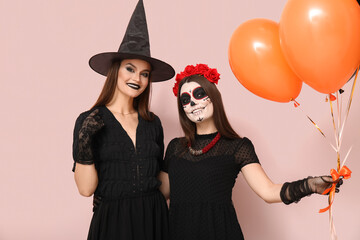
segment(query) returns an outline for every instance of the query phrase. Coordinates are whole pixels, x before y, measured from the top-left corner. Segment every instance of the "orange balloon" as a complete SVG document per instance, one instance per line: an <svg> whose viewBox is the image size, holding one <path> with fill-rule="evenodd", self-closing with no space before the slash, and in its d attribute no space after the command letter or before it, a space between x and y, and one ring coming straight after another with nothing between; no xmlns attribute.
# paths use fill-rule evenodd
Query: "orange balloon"
<svg viewBox="0 0 360 240"><path fill-rule="evenodd" d="M280 45L278 23L265 19L255 19L244 22L234 32L230 41L228 54L230 66L235 76L242 85L254 94L266 99L279 102L288 102L294 99L299 95L302 86L302 82L291 69L288 65L282 53Z"/></svg>
<svg viewBox="0 0 360 240"><path fill-rule="evenodd" d="M322 93L333 93L340 89L349 79L356 69L360 62L360 8L358 4L355 0L289 0L285 6L279 22L281 46L285 56L290 66L293 70L303 81L314 89Z"/></svg>

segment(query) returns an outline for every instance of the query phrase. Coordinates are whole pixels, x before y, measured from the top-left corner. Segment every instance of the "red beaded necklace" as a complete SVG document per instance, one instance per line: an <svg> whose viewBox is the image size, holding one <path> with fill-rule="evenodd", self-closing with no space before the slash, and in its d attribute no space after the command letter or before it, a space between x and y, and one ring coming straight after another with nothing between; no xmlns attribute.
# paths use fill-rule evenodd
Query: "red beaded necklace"
<svg viewBox="0 0 360 240"><path fill-rule="evenodd" d="M202 149L200 150L194 150L191 146L189 142L188 146L189 152L193 155L199 155L203 154L207 152L217 143L221 136L220 133L217 133L217 134L211 142Z"/></svg>

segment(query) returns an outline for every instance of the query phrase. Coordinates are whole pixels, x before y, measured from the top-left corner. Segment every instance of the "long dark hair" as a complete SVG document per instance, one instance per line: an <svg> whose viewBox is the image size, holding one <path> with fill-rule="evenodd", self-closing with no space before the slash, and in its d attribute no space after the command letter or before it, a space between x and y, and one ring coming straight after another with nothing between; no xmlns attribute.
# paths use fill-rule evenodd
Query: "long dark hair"
<svg viewBox="0 0 360 240"><path fill-rule="evenodd" d="M183 78L179 85L177 97L178 110L180 123L185 135L186 143L183 144L193 143L194 141L196 130L196 124L188 119L184 111L180 100L180 93L182 85L187 82L195 82L202 86L205 91L211 100L214 109L213 116L214 123L216 128L223 138L224 137L231 139L236 139L241 137L233 130L227 118L224 108L220 92L214 84L210 82L204 77L201 75L193 75Z"/></svg>
<svg viewBox="0 0 360 240"><path fill-rule="evenodd" d="M92 108L100 106L104 106L110 102L113 98L117 84L118 76L118 72L122 61L118 61L113 63L109 70L107 77L102 90L97 100ZM134 98L133 105L135 110L137 110L140 115L144 120L151 121L154 119L154 114L149 111L149 107L151 88L151 72L150 74L149 82L143 93L141 93L138 97Z"/></svg>

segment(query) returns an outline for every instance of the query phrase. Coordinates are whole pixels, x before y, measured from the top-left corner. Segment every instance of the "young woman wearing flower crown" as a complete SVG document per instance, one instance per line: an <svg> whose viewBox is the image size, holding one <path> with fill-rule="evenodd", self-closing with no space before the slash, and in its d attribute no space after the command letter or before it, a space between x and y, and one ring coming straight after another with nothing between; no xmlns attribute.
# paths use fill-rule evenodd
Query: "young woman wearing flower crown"
<svg viewBox="0 0 360 240"><path fill-rule="evenodd" d="M298 201L303 197L315 193L321 193L333 183L331 177L327 176L319 177L309 177L295 182L280 184L274 184L265 173L260 164L251 141L245 137L241 138L232 128L227 119L224 109L220 93L215 85L219 81L219 75L216 69L210 68L204 64L197 64L196 66L188 65L182 73L176 75L176 82L173 90L177 99L180 122L186 137L173 139L168 145L160 178L162 182L160 189L166 197L170 199L170 236L172 240L181 240L244 239L232 202L232 189L238 174L241 171L246 181L256 194L268 203L283 202L287 204Z"/></svg>

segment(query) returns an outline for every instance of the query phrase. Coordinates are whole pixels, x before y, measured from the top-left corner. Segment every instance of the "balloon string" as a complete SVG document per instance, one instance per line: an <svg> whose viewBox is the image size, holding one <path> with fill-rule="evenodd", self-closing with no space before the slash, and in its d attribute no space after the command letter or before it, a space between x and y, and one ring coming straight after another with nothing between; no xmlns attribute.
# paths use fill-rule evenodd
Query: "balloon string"
<svg viewBox="0 0 360 240"><path fill-rule="evenodd" d="M324 134L317 124L307 115L306 114L307 118L312 122L310 123L314 123L313 124L319 131L323 136L324 137L326 138L325 134Z"/></svg>
<svg viewBox="0 0 360 240"><path fill-rule="evenodd" d="M353 146L351 146L346 155L344 159L342 164L341 165L341 169L343 167L351 151Z"/></svg>
<svg viewBox="0 0 360 240"><path fill-rule="evenodd" d="M341 115L343 111L343 96L341 93L340 98L341 103L340 106L340 124L342 120L342 118L341 116L343 115ZM340 127L339 128L340 130Z"/></svg>
<svg viewBox="0 0 360 240"><path fill-rule="evenodd" d="M329 206L329 213L330 235L332 240L337 240L338 238L336 233L334 221L333 216L332 205L335 196L334 191L331 191L328 198ZM340 154L339 152L340 148L339 139L339 135L336 127L334 115L333 110L332 100L330 98L331 93L330 95L329 93L329 100L331 112L331 116L333 124L334 133L337 149L336 151L337 155L337 170L339 173L340 167Z"/></svg>
<svg viewBox="0 0 360 240"><path fill-rule="evenodd" d="M341 129L339 133L339 138L341 143L342 139L343 135L342 135L344 127L348 117L352 101L355 87L357 79L357 77L359 72L359 68L358 66L356 73L353 83L351 92L348 102L348 104L346 112L345 118L342 125Z"/></svg>
<svg viewBox="0 0 360 240"><path fill-rule="evenodd" d="M335 122L333 107L333 106L332 102L334 101L330 100L329 100L331 112L331 117L333 125L334 130L334 134L336 142L337 148L338 150L339 144L338 137L339 135L337 134L337 130ZM330 95L332 94L329 94L329 99L330 99Z"/></svg>
<svg viewBox="0 0 360 240"><path fill-rule="evenodd" d="M329 143L332 148L333 148L335 152L337 152L337 148L335 148L333 144L329 141L326 136L320 128L304 111L300 106L300 104L293 99L290 101L294 101L294 103L295 107L299 108L308 119L317 129L324 138L328 140L328 144Z"/></svg>
<svg viewBox="0 0 360 240"><path fill-rule="evenodd" d="M329 212L329 217L330 231L331 239L334 240L338 240L338 237L336 231L334 222L333 217L332 207L330 207Z"/></svg>
<svg viewBox="0 0 360 240"><path fill-rule="evenodd" d="M332 100L329 100L331 112L332 121L333 123L334 133L337 149L336 147L337 159L337 171L341 170L340 169L340 159L339 136L336 126L335 122ZM329 93L329 97L330 99L330 95ZM330 199L330 196L329 197Z"/></svg>
<svg viewBox="0 0 360 240"><path fill-rule="evenodd" d="M341 100L339 98L339 91L336 92L337 104L337 129L340 129L341 119L341 117L340 104L342 104ZM338 137L339 139L339 136Z"/></svg>
<svg viewBox="0 0 360 240"><path fill-rule="evenodd" d="M331 112L333 123L336 143L337 145L337 171L339 172L341 168L345 163L352 149L352 146L351 146L344 159L340 167L340 153L339 153L342 141L344 127L348 117L352 101L355 87L358 74L359 70L358 66L352 87L351 93L349 97L348 104L345 117L342 126L341 123L342 101L342 95L341 98L341 105L339 101L338 93L336 93L338 101L337 103L338 121L338 127L336 130L336 127L333 112L332 102L330 99ZM338 240L338 238L336 232L334 223L333 216L332 206L330 204L329 215L330 232L331 238L333 240ZM333 192L330 192L328 202L332 203L335 197ZM339 103L340 105L340 109L339 107ZM340 124L341 126L341 130L340 128ZM339 132L337 132L338 128Z"/></svg>

